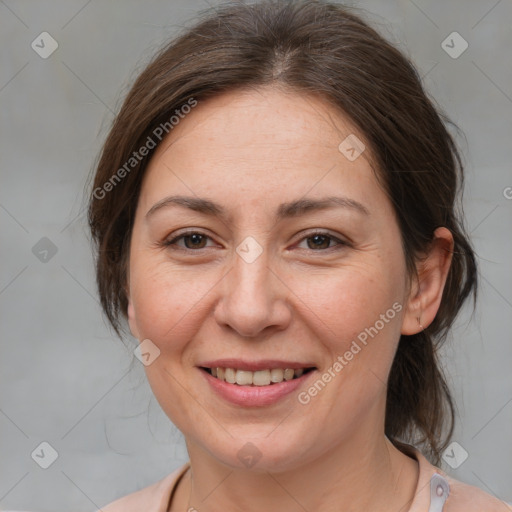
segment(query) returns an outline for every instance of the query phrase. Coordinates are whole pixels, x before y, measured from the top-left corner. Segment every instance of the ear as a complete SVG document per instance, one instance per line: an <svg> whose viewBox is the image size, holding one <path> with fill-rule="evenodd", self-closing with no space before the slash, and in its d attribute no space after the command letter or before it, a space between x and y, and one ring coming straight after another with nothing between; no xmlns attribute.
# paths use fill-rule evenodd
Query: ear
<svg viewBox="0 0 512 512"><path fill-rule="evenodd" d="M139 332L137 327L135 311L133 304L132 298L131 297L129 283L124 287L127 300L128 301L127 312L128 321L131 333L137 340L140 340L139 336Z"/></svg>
<svg viewBox="0 0 512 512"><path fill-rule="evenodd" d="M413 276L413 279L403 318L401 334L408 335L416 334L430 325L434 319L439 308L452 259L454 244L451 232L447 228L441 227L435 230L432 241L426 254L417 263L417 276Z"/></svg>
<svg viewBox="0 0 512 512"><path fill-rule="evenodd" d="M128 251L125 256L126 256L123 261L123 265L125 280L123 285L123 289L128 303L127 310L127 314L129 326L131 333L136 339L140 341L139 332L137 327L135 311L131 294L130 277L130 252Z"/></svg>

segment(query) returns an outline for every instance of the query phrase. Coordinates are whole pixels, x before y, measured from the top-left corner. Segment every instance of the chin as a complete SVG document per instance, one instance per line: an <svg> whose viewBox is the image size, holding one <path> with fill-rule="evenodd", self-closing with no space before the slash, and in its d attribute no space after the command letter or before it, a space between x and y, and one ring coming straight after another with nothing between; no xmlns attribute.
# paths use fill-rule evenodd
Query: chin
<svg viewBox="0 0 512 512"><path fill-rule="evenodd" d="M279 423L274 422L263 428L262 424L256 427L248 425L241 425L227 428L228 433L222 429L214 436L200 432L196 442L201 445L203 450L209 453L214 459L230 468L238 471L242 470L257 472L283 472L295 469L320 455L312 442L311 429L303 430L294 425L276 427ZM307 445L305 440L311 440Z"/></svg>

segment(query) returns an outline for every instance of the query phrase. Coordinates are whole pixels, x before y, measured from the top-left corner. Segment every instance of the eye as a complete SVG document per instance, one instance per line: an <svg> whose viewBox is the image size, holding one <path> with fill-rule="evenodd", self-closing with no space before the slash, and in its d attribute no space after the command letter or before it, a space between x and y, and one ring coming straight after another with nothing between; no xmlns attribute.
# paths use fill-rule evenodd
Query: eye
<svg viewBox="0 0 512 512"><path fill-rule="evenodd" d="M170 240L166 240L164 243L165 246L176 246L186 250L202 249L207 247L206 244L207 240L211 238L203 233L194 231L190 231L181 234ZM177 244L178 241L183 241L184 245Z"/></svg>
<svg viewBox="0 0 512 512"><path fill-rule="evenodd" d="M301 242L296 246L301 249L309 249L317 252L330 249L334 249L350 245L327 232L320 231L316 231L301 239ZM207 245L208 240L212 238L203 233L196 231L187 231L171 239L163 241L163 245L167 247L173 246L180 249L193 251L210 247L214 245ZM305 242L308 247L301 247Z"/></svg>
<svg viewBox="0 0 512 512"><path fill-rule="evenodd" d="M326 232L317 231L310 234L302 239L301 243L306 242L307 247L300 247L300 243L297 247L310 249L316 251L320 250L333 249L337 246L347 246L348 244L341 240ZM336 242L333 248L332 242Z"/></svg>

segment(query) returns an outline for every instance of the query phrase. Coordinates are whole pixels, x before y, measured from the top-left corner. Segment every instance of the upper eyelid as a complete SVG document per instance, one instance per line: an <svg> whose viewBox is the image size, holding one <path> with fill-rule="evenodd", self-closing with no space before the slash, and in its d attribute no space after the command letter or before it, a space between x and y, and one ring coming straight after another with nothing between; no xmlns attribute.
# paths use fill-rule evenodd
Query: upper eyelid
<svg viewBox="0 0 512 512"><path fill-rule="evenodd" d="M196 230L188 230L181 233L175 234L172 235L174 236L167 236L164 240L164 242L172 242L181 238L195 234L199 234L208 238L214 241L214 237L205 232L198 229Z"/></svg>
<svg viewBox="0 0 512 512"><path fill-rule="evenodd" d="M320 228L315 230L313 227L313 231L303 234L299 240L295 243L299 243L310 237L320 235L326 236L336 241L340 245L349 245L349 242L327 231L320 229ZM178 240L187 236L194 234L199 234L208 238L214 242L214 238L205 232L199 230L189 230L182 233L176 235L171 238L169 237L164 240L164 244L168 245L172 245ZM196 251L200 249L194 249L185 248L184 250L192 251ZM209 247L201 248L202 249L206 249Z"/></svg>

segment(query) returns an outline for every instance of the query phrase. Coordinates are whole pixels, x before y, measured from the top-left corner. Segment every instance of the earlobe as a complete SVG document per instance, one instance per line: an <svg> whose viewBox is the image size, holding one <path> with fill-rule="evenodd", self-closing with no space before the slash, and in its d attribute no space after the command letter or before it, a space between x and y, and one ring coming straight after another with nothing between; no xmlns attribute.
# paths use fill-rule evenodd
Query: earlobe
<svg viewBox="0 0 512 512"><path fill-rule="evenodd" d="M453 236L447 228L441 227L436 229L427 254L419 260L417 267L417 275L411 287L411 292L407 303L406 310L403 320L401 333L405 335L417 334L429 326L434 319L440 306L444 288L448 276L453 254Z"/></svg>
<svg viewBox="0 0 512 512"><path fill-rule="evenodd" d="M127 273L126 280L124 287L124 290L128 304L127 309L127 314L129 326L132 335L139 341L139 333L136 324L136 317L134 308L133 303L131 298L129 273Z"/></svg>
<svg viewBox="0 0 512 512"><path fill-rule="evenodd" d="M136 325L134 308L131 300L129 296L128 297L128 302L127 313L130 330L133 336L137 339L139 339L139 333Z"/></svg>

